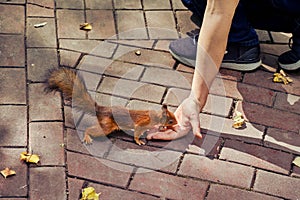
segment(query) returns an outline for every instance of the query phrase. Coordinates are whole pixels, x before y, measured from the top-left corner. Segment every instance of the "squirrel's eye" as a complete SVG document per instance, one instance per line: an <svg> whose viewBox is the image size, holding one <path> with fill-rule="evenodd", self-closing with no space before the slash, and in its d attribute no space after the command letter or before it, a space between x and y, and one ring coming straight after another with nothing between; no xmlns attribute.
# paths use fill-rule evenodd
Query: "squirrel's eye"
<svg viewBox="0 0 300 200"><path fill-rule="evenodd" d="M173 124L173 120L169 120L168 123L169 124Z"/></svg>

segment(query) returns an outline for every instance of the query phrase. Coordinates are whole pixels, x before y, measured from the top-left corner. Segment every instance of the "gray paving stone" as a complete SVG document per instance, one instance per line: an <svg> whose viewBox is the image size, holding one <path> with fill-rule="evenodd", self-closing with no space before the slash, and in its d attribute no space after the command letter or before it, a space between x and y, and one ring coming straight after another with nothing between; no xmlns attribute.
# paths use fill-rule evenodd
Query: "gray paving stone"
<svg viewBox="0 0 300 200"><path fill-rule="evenodd" d="M0 51L0 66L13 66L24 67L25 65L25 55L24 40L24 36L22 35L4 35L0 34L0 44L1 42Z"/></svg>
<svg viewBox="0 0 300 200"><path fill-rule="evenodd" d="M65 170L65 168L59 167L38 167L36 168L30 168L30 189L29 194L31 198L36 199L52 199L54 193L56 199L66 199L67 195L66 191Z"/></svg>
<svg viewBox="0 0 300 200"><path fill-rule="evenodd" d="M82 9L84 8L84 4L83 0L67 0L69 1L61 0L56 0L56 7L59 8L77 9Z"/></svg>
<svg viewBox="0 0 300 200"><path fill-rule="evenodd" d="M129 11L121 10L116 12L116 16L118 31L118 35L120 39L147 39L147 34L145 26L145 23L142 11ZM131 21L133 23L127 23L127 21Z"/></svg>
<svg viewBox="0 0 300 200"><path fill-rule="evenodd" d="M164 9L171 9L170 1L166 0L143 0L144 9L146 10L150 10L159 9L159 10Z"/></svg>
<svg viewBox="0 0 300 200"><path fill-rule="evenodd" d="M22 34L24 33L25 23L25 11L24 6L12 5L0 5L0 25L1 23L0 29L0 33L5 33Z"/></svg>
<svg viewBox="0 0 300 200"><path fill-rule="evenodd" d="M12 148L0 148L0 154L1 158L0 167L1 171L7 167L15 171L16 171L16 175L10 177L5 179L4 179L1 174L0 181L1 188L0 192L0 196L9 198L10 197L23 197L27 195L28 188L27 181L27 167L25 163L19 162L20 154L27 150L24 148L20 148L16 149Z"/></svg>
<svg viewBox="0 0 300 200"><path fill-rule="evenodd" d="M57 47L56 38L55 23L53 18L28 18L27 21L27 34L26 32L27 40L27 47L50 47L55 48ZM48 22L47 23L44 27L36 28L34 26L35 24L44 23L44 22Z"/></svg>
<svg viewBox="0 0 300 200"><path fill-rule="evenodd" d="M54 93L48 93L48 94L44 91L45 85L43 84L37 83L39 84L30 84L29 87L29 117L30 121L51 120L62 120L61 100L61 96L58 92Z"/></svg>
<svg viewBox="0 0 300 200"><path fill-rule="evenodd" d="M27 144L27 111L26 106L1 106L0 104L0 124L1 142L0 146L26 146Z"/></svg>
<svg viewBox="0 0 300 200"><path fill-rule="evenodd" d="M27 49L27 62L28 66L27 67L28 79L32 81L45 81L45 80L50 69L53 69L58 67L58 62L57 53L55 49L43 49L34 48L30 49Z"/></svg>
<svg viewBox="0 0 300 200"><path fill-rule="evenodd" d="M86 8L91 9L110 9L114 8L112 6L112 1L110 0L94 0L92 1L86 1Z"/></svg>
<svg viewBox="0 0 300 200"><path fill-rule="evenodd" d="M64 148L63 143L64 145L63 132L63 124L60 122L34 122L29 124L29 152L33 152L38 155L40 155L40 165L45 166L53 165L58 166L58 165L63 166L65 163L64 152Z"/></svg>
<svg viewBox="0 0 300 200"><path fill-rule="evenodd" d="M0 80L1 84L0 91L1 95L0 96L0 104L26 104L26 88L25 71L24 69L10 68L0 68Z"/></svg>
<svg viewBox="0 0 300 200"><path fill-rule="evenodd" d="M73 38L82 39L86 38L86 32L82 30L80 30L80 24L84 23L85 22L84 17L84 11L82 10L58 10L57 13L58 38ZM67 1L62 1L65 2L69 2Z"/></svg>
<svg viewBox="0 0 300 200"><path fill-rule="evenodd" d="M114 0L114 7L117 9L142 9L142 7L141 0Z"/></svg>

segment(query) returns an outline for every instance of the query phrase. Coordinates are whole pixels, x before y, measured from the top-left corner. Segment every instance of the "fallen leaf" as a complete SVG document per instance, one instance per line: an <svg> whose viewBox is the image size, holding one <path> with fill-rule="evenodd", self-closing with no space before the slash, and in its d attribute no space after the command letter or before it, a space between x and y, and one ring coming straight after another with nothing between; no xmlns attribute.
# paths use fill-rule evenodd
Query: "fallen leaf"
<svg viewBox="0 0 300 200"><path fill-rule="evenodd" d="M89 187L82 189L82 198L79 200L99 200L99 197L101 193L96 193L95 189L92 187Z"/></svg>
<svg viewBox="0 0 300 200"><path fill-rule="evenodd" d="M8 168L6 168L0 172L4 177L4 178L8 178L6 177L14 175L17 173L15 171Z"/></svg>
<svg viewBox="0 0 300 200"><path fill-rule="evenodd" d="M83 30L88 31L92 30L92 25L88 23L82 23L84 24L80 24L80 30Z"/></svg>
<svg viewBox="0 0 300 200"><path fill-rule="evenodd" d="M238 129L243 127L245 123L245 121L244 117L241 112L237 111L235 111L233 119L234 122L232 126L233 128Z"/></svg>
<svg viewBox="0 0 300 200"><path fill-rule="evenodd" d="M293 82L293 80L289 77L287 76L285 72L281 69L279 73L274 73L273 76L273 82L278 83L284 83L286 85Z"/></svg>
<svg viewBox="0 0 300 200"><path fill-rule="evenodd" d="M33 163L37 164L39 161L40 160L38 155L34 154L30 154L26 152L22 152L20 158L21 161L24 161L28 163Z"/></svg>
<svg viewBox="0 0 300 200"><path fill-rule="evenodd" d="M300 157L296 157L292 163L297 166L300 167Z"/></svg>
<svg viewBox="0 0 300 200"><path fill-rule="evenodd" d="M44 22L42 23L34 24L34 27L37 28L43 27L48 24L46 23L48 22Z"/></svg>

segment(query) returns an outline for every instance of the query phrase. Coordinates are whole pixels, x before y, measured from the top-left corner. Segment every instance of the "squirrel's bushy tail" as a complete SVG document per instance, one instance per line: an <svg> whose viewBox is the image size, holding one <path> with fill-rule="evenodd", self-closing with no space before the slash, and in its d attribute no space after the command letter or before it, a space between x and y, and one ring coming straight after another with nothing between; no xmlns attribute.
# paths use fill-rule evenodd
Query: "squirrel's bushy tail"
<svg viewBox="0 0 300 200"><path fill-rule="evenodd" d="M95 106L97 106L97 103L95 102L87 91L87 89L84 83L82 77L78 76L76 72L70 69L64 68L58 68L60 69L51 70L46 81L47 83L47 87L46 85L45 91L49 92L54 91L59 91L63 93L65 98L69 100L72 100L72 106L78 109L88 113L95 113Z"/></svg>

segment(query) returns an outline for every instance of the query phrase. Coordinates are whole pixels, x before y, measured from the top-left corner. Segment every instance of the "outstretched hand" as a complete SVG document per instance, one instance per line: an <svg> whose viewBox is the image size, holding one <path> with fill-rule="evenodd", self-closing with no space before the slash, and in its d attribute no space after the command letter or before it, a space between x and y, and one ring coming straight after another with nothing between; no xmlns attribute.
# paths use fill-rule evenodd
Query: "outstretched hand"
<svg viewBox="0 0 300 200"><path fill-rule="evenodd" d="M169 129L163 132L153 132L148 134L147 137L148 140L154 139L167 140L171 140L179 138L184 136L188 134L188 132L192 129L193 132L196 137L201 138L202 138L202 136L200 132L200 123L199 114L201 109L198 101L193 98L194 97L190 97L186 99L185 99L177 109L174 113L178 123L179 124L174 127L174 130Z"/></svg>

